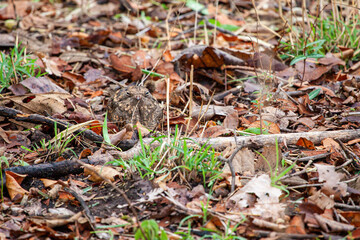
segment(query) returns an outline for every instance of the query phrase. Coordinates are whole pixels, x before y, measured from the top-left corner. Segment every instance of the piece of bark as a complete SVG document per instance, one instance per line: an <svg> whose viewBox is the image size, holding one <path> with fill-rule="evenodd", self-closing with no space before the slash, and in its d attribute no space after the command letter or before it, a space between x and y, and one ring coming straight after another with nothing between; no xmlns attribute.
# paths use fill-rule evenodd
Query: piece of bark
<svg viewBox="0 0 360 240"><path fill-rule="evenodd" d="M71 174L78 174L83 173L83 168L81 168L81 165L74 161L70 160L58 162L39 164L25 166L21 166L6 168L1 171L10 171L19 174L23 174L28 176L26 177L43 178L49 178L54 179ZM83 162L89 164L95 164L95 162L84 158Z"/></svg>
<svg viewBox="0 0 360 240"><path fill-rule="evenodd" d="M276 139L279 144L285 142L287 145L292 144L296 144L300 137L306 138L311 141L315 144L320 144L323 139L328 138L335 138L342 141L348 141L360 137L360 128L355 130L344 130L332 131L310 132L295 133L279 134L263 135L249 136L244 136L236 137L237 145L243 147L248 147L259 148L266 145L274 144ZM193 138L186 143L190 145L195 142L201 145L205 144L210 145L215 149L221 149L226 147L231 144L235 144L235 137L219 137L215 138ZM117 152L117 157L120 157L126 160L131 158L142 151L140 144L135 144L133 148L123 152ZM147 145L151 143L155 139L151 138L144 138L143 143ZM151 147L155 147L159 145L159 142L154 142Z"/></svg>

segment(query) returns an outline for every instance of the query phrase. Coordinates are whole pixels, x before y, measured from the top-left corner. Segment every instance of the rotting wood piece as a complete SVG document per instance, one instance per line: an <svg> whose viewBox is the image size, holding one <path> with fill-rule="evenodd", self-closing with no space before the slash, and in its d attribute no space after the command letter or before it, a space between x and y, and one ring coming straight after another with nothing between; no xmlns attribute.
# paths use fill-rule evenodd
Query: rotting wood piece
<svg viewBox="0 0 360 240"><path fill-rule="evenodd" d="M19 174L23 174L27 177L40 178L44 178L57 179L64 176L71 174L78 174L83 173L84 170L78 162L70 160L58 162L40 164L25 166L12 167L8 168L2 170L4 177L5 171L10 171ZM82 162L89 164L96 164L96 162L88 159L83 159ZM5 185L5 177L3 180Z"/></svg>
<svg viewBox="0 0 360 240"><path fill-rule="evenodd" d="M0 106L0 116L17 120L17 121L21 121L33 123L38 124L44 124L48 125L53 126L56 124L59 129L64 130L65 130L73 125L54 118L48 117L43 116L38 114L25 114L21 111L6 107ZM75 130L75 134L81 134L86 138L92 141L100 143L103 142L103 137L90 130L86 129L81 129L76 131Z"/></svg>
<svg viewBox="0 0 360 240"><path fill-rule="evenodd" d="M236 137L236 141L238 146L244 147L248 147L259 148L263 146L271 144L275 144L276 138L278 143L295 144L301 137L306 138L311 141L315 144L320 144L323 139L328 138L332 138L337 139L343 141L348 141L360 137L360 128L355 130L344 130L332 131L310 132L295 133L279 134L263 135L249 136L244 136ZM187 143L189 146L195 142L201 145L207 144L211 146L216 149L222 149L232 144L236 145L234 137L218 137L209 139L205 138L193 138L187 141ZM138 142L134 147L126 151L122 152L117 151L117 156L122 158L126 160L131 158L138 154L142 151L141 146ZM148 145L155 140L152 138L144 138L143 143ZM160 145L160 142L155 142L150 146L155 147Z"/></svg>

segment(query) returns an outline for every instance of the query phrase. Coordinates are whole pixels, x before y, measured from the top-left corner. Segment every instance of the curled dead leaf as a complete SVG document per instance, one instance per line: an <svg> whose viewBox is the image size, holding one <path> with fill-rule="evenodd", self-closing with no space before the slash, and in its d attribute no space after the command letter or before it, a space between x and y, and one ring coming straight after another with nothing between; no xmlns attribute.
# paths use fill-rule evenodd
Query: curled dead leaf
<svg viewBox="0 0 360 240"><path fill-rule="evenodd" d="M108 179L109 180L113 182L114 180L115 182L116 177L121 177L122 174L116 170L110 167L106 166L94 166L86 164L85 163L86 168L84 170L84 174L86 175L90 175L89 180L93 181L94 182L99 182L103 181L103 178ZM100 176L104 177L102 178Z"/></svg>
<svg viewBox="0 0 360 240"><path fill-rule="evenodd" d="M23 180L26 176L26 175L17 174L9 171L7 171L5 172L6 180L6 186L11 199L14 200L15 198L18 199L22 199L22 198L24 195L29 193L29 192L22 188L20 185Z"/></svg>

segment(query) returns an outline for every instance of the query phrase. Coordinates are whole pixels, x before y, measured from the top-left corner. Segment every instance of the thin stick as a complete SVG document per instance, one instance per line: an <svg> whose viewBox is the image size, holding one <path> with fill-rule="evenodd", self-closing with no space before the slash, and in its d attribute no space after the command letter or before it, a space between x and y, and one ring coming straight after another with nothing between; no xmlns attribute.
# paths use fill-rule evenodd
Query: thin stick
<svg viewBox="0 0 360 240"><path fill-rule="evenodd" d="M189 104L188 108L189 108L188 120L187 127L185 132L187 133L189 129L191 120L192 119L191 115L192 113L193 97L193 79L194 67L195 66L191 65L190 77L190 81L189 96Z"/></svg>
<svg viewBox="0 0 360 240"><path fill-rule="evenodd" d="M171 39L170 34L169 23L169 19L172 12L171 9L171 7L168 12L168 16L167 14L165 25L166 27L167 39L168 43L167 45L170 52L171 50ZM163 55L162 53L161 57Z"/></svg>
<svg viewBox="0 0 360 240"><path fill-rule="evenodd" d="M195 14L195 18L194 33L194 45L196 45L196 41L197 29L198 13L198 11L196 11ZM196 2L198 5L198 0Z"/></svg>
<svg viewBox="0 0 360 240"><path fill-rule="evenodd" d="M168 139L168 144L170 144L170 115L169 110L170 112L169 108L170 98L170 78L168 78L170 77L166 78L166 100L167 122Z"/></svg>
<svg viewBox="0 0 360 240"><path fill-rule="evenodd" d="M218 7L219 3L219 0L216 0L216 4L215 17L215 24L213 38L213 45L216 46L216 41L217 37L216 36L217 26L216 22L217 23L218 8L219 6Z"/></svg>

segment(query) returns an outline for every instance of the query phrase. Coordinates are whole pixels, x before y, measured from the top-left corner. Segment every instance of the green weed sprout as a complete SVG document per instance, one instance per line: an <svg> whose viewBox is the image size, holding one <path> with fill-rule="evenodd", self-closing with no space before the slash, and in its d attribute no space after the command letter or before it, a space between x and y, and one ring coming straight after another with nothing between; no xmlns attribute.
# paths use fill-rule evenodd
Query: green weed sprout
<svg viewBox="0 0 360 240"><path fill-rule="evenodd" d="M141 223L141 227L143 230L145 235L146 235L145 237L140 229L139 229L136 231L135 236L135 240L139 240L140 239L144 240L148 239L157 240L166 240L168 239L167 235L163 229L160 230L160 229L156 221L152 219L150 220L146 220Z"/></svg>
<svg viewBox="0 0 360 240"><path fill-rule="evenodd" d="M184 139L180 140L178 139L179 133L177 126L173 137L170 143L163 140L167 137L163 136L155 137L153 141L149 145L145 145L140 132L139 133L139 140L141 148L141 153L128 160L119 159L110 163L120 165L127 169L136 170L142 178L148 177L151 180L157 175L176 170L183 170L184 175L188 175L192 172L195 171L201 174L205 186L208 182L208 187L211 187L212 185L220 175L220 168L221 162L216 159L215 150L205 144L201 146L191 139ZM166 156L168 161L177 165L169 170L163 161ZM198 147L189 147L187 141L192 141ZM149 148L154 142L158 142L160 146L153 148ZM165 151L163 146L163 144L165 147Z"/></svg>
<svg viewBox="0 0 360 240"><path fill-rule="evenodd" d="M41 70L39 66L35 63L36 59L31 58L30 55L27 55L24 47L20 50L17 43L11 51L9 55L5 54L4 52L0 52L0 93L4 89L8 87L13 83L17 83L22 80L26 77L33 77L31 76L39 77L45 74L41 74Z"/></svg>
<svg viewBox="0 0 360 240"><path fill-rule="evenodd" d="M276 153L276 162L275 169L272 169L271 165L267 159L260 153L256 151L264 160L268 165L270 170L271 185L289 194L289 192L286 188L286 186L280 185L279 185L278 181L293 168L296 164L297 163L294 163L281 172L279 172L279 161L280 163L279 156L279 151L277 138L275 139ZM285 166L284 162L282 162L283 167Z"/></svg>

